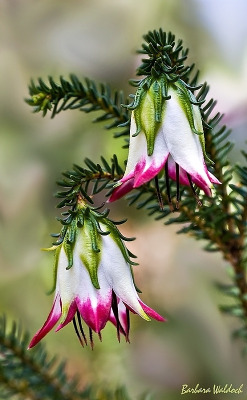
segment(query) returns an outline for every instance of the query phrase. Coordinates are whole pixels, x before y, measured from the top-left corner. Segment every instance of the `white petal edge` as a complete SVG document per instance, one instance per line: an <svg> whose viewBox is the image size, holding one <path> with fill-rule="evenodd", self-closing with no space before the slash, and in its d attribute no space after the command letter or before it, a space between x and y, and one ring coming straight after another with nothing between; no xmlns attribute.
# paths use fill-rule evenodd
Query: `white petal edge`
<svg viewBox="0 0 247 400"><path fill-rule="evenodd" d="M137 129L134 115L133 111L131 116L130 133L130 137L129 150L127 163L125 172L124 176L128 175L129 174L135 170L136 165L147 153L147 144L145 134L141 131L135 138L131 135L135 134Z"/></svg>
<svg viewBox="0 0 247 400"><path fill-rule="evenodd" d="M168 149L174 161L178 164L187 172L191 175L199 175L209 187L213 187L205 171L203 153L198 135L192 132L190 125L177 97L176 93L172 88L168 91L172 98L167 101L165 117L162 125L163 133ZM198 119L198 115L196 115L196 127L199 128L200 126Z"/></svg>
<svg viewBox="0 0 247 400"><path fill-rule="evenodd" d="M108 282L119 299L130 307L143 318L147 320L151 320L143 310L138 300L139 297L136 291L130 269L130 267L125 260L120 249L112 237L109 235L101 237L103 241L102 248L102 257L101 261L104 274L105 278Z"/></svg>
<svg viewBox="0 0 247 400"><path fill-rule="evenodd" d="M148 157L147 150L147 143L145 134L141 131L136 137L131 136L136 133L136 125L134 115L132 112L131 122L130 137L129 152L127 164L126 169L124 176L126 176L135 171L136 165L141 162L142 163L144 162L145 165L142 172L144 173L151 167L159 168L164 165L168 156L168 151L166 143L163 136L162 127L159 129L156 135L154 145L154 150L152 155Z"/></svg>
<svg viewBox="0 0 247 400"><path fill-rule="evenodd" d="M73 255L73 266L68 270L66 270L67 262L67 257L63 248L61 250L59 259L57 281L57 288L60 294L62 303L64 305L70 304L76 297L82 303L89 299L93 308L96 308L100 297L101 299L108 297L111 289L104 276L103 271L99 264L98 273L98 278L100 286L100 289L95 289L92 283L89 273L83 264L80 258L80 254L81 250L80 241L77 240L75 244Z"/></svg>

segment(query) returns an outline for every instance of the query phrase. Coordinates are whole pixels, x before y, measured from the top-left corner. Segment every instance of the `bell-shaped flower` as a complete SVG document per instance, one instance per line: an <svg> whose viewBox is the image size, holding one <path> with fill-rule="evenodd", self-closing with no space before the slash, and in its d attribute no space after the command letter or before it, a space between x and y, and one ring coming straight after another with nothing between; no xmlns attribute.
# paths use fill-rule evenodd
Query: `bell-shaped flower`
<svg viewBox="0 0 247 400"><path fill-rule="evenodd" d="M169 84L164 80L154 80L144 91L143 84L138 90L133 104L129 108L133 109L131 118L129 151L125 174L117 183L109 199L110 202L118 199L134 188L139 187L157 176L161 170L165 167L166 179L170 178L184 185L190 185L193 189L192 182L206 193L210 197L213 184L220 184L219 180L208 171L205 161L206 157L202 120L200 109L194 96L181 80Z"/></svg>
<svg viewBox="0 0 247 400"><path fill-rule="evenodd" d="M139 297L133 279L131 267L130 253L123 242L121 234L113 222L98 213L89 211L84 217L83 226L80 225L81 216L68 229L62 244L56 248L55 259L55 273L56 277L54 302L50 314L42 327L35 335L31 341L29 348L34 346L58 323L56 331L58 331L72 321L78 337L82 345L87 344L87 340L82 321L89 329L89 335L91 346L93 346L92 331L96 332L101 339L101 332L108 320L116 324L119 341L121 332L129 342L129 311L136 313L146 320L153 318L159 321L164 321L163 317L143 303Z"/></svg>

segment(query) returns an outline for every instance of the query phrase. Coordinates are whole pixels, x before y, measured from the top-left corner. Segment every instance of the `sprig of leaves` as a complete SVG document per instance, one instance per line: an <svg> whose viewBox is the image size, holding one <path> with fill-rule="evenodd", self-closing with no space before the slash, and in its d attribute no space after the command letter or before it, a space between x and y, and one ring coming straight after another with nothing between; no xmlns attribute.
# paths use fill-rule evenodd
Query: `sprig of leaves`
<svg viewBox="0 0 247 400"><path fill-rule="evenodd" d="M107 121L106 129L114 129L120 125L127 127L129 123L129 118L128 111L121 106L122 103L128 104L128 100L124 98L123 91L112 91L109 85L101 83L97 85L94 81L86 78L82 83L75 74L71 74L69 81L60 76L60 82L56 83L52 77L48 77L48 84L43 79L39 78L37 84L32 80L29 86L29 93L31 97L24 100L32 107L34 112L42 112L43 116L47 115L48 110L51 111L51 117L53 118L62 111L71 110L79 110L87 113L95 111L102 111L104 112L93 121L96 122ZM114 137L128 135L128 128L115 133Z"/></svg>
<svg viewBox="0 0 247 400"><path fill-rule="evenodd" d="M137 75L141 75L157 77L165 73L173 79L175 75L184 76L188 73L191 67L184 66L184 62L187 58L188 53L188 49L183 49L182 40L175 41L175 34L165 32L162 29L150 31L145 35L143 37L145 41L142 45L142 49L137 52L148 56L142 60L142 64L137 70Z"/></svg>
<svg viewBox="0 0 247 400"><path fill-rule="evenodd" d="M114 391L104 388L100 388L95 385L89 386L82 391L79 387L79 376L69 377L66 372L66 361L58 361L58 357L51 357L47 352L42 344L28 352L27 348L29 341L29 334L22 331L20 324L13 322L10 328L5 317L1 315L0 320L0 399L8 399L13 398L22 400L78 400L82 399L87 400L131 400L125 388L119 388Z"/></svg>
<svg viewBox="0 0 247 400"><path fill-rule="evenodd" d="M81 392L78 388L78 377L73 378L69 378L65 371L65 362L58 362L57 357L50 357L47 353L42 345L38 346L34 351L27 351L29 339L29 335L22 332L21 326L13 323L11 328L8 330L6 318L2 316L0 319L0 352L1 356L0 375L0 388L1 398L8 398L17 393L20 399L43 399L63 399L65 398L69 400L90 399L89 392L89 388Z"/></svg>
<svg viewBox="0 0 247 400"><path fill-rule="evenodd" d="M62 173L63 177L61 180L57 181L57 184L63 189L55 194L57 198L62 199L57 206L58 208L69 207L69 209L73 210L77 203L78 196L80 196L87 200L89 203L93 204L92 197L96 195L105 189L107 189L111 192L113 184L123 176L124 172L119 163L117 156L114 154L109 163L104 157L101 157L102 166L98 163L96 164L87 157L84 161L87 167L86 169L78 165L73 165L73 170L64 172Z"/></svg>

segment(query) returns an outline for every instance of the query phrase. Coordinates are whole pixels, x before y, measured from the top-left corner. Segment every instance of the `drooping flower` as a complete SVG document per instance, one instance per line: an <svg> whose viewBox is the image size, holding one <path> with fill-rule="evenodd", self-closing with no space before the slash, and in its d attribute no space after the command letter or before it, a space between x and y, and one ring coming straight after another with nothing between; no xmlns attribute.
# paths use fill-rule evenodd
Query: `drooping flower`
<svg viewBox="0 0 247 400"><path fill-rule="evenodd" d="M181 184L190 186L194 183L210 197L213 184L220 184L219 180L207 170L205 159L209 160L206 155L202 119L199 107L194 96L181 79L171 83L164 77L160 79L147 78L142 81L136 93L134 101L129 107L132 111L131 118L129 152L125 174L116 185L109 199L110 202L118 199L133 189L138 187L156 177L163 168L165 168L166 182L170 178Z"/></svg>
<svg viewBox="0 0 247 400"><path fill-rule="evenodd" d="M161 322L165 319L141 301L134 284L131 266L132 262L129 257L131 253L127 249L123 242L123 237L113 222L101 214L86 206L81 208L67 230L62 243L55 248L55 294L52 309L46 321L42 327L34 336L28 348L35 346L58 322L56 332L72 321L79 340L83 346L88 343L84 325L88 326L91 346L93 346L92 330L101 337L101 332L108 320L116 325L119 341L121 332L129 342L129 311L136 313L146 320L153 318Z"/></svg>

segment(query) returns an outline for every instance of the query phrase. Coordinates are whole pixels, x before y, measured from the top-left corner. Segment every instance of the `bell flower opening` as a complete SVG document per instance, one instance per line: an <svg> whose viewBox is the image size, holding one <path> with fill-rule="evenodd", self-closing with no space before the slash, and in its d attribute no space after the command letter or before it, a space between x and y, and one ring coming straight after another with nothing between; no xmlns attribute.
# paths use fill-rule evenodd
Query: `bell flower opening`
<svg viewBox="0 0 247 400"><path fill-rule="evenodd" d="M111 202L118 199L133 189L139 187L157 176L165 166L166 182L170 178L183 185L191 186L194 192L193 184L202 189L207 196L211 196L211 190L214 184L220 184L220 182L213 174L208 171L206 164L205 159L209 160L205 152L205 146L202 121L199 106L195 104L195 99L192 94L180 81L175 84L168 85L167 91L161 99L159 91L156 93L152 88L154 84L148 89L140 97L139 103L134 105L131 117L129 151L125 174L117 183L108 201ZM167 187L167 192L169 201L169 190ZM161 113L161 122L158 120ZM157 95L159 100L157 104Z"/></svg>
<svg viewBox="0 0 247 400"><path fill-rule="evenodd" d="M162 322L166 320L140 300L133 279L128 252L115 225L110 220L101 218L97 221L99 230L96 235L94 243L90 243L86 238L89 233L88 225L84 222L83 227L75 228L74 242L72 248L72 266L68 268L69 256L67 236L65 236L63 243L57 247L55 257L55 271L56 275L55 290L53 305L49 315L43 326L34 336L30 343L29 348L34 347L57 323L56 332L63 328L73 320L74 328L82 346L87 345L88 341L85 329L88 329L91 347L93 347L93 331L101 338L101 332L109 320L117 327L117 335L119 342L121 333L129 341L130 320L129 315L130 311L139 315L144 319L148 321L152 318ZM98 281L94 282L95 276L90 272L92 263L92 270L96 272ZM95 252L98 259L93 258ZM99 245L96 250L95 243Z"/></svg>

